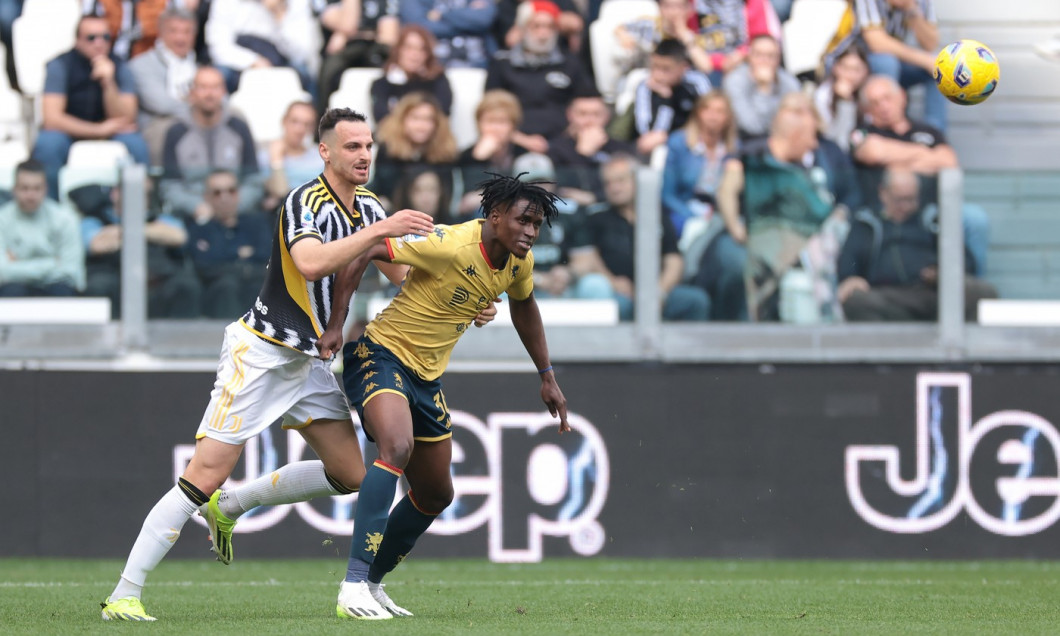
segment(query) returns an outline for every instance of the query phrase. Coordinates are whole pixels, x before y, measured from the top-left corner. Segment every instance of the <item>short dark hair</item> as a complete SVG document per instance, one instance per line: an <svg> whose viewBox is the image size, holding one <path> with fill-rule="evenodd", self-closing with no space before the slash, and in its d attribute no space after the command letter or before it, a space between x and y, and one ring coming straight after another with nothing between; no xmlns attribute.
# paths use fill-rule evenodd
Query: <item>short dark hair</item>
<svg viewBox="0 0 1060 636"><path fill-rule="evenodd" d="M367 123L367 119L365 115L357 111L345 107L341 108L332 108L327 110L323 115L320 120L318 128L318 139L322 139L325 134L335 128L339 122L346 121Z"/></svg>
<svg viewBox="0 0 1060 636"><path fill-rule="evenodd" d="M237 183L239 180L239 176L235 170L227 168L214 168L207 174L206 179L208 180L213 177L221 175L226 176L231 176L237 180Z"/></svg>
<svg viewBox="0 0 1060 636"><path fill-rule="evenodd" d="M671 38L667 38L660 41L656 46L652 55L669 58L681 62L688 62L687 50L684 44L678 40Z"/></svg>
<svg viewBox="0 0 1060 636"><path fill-rule="evenodd" d="M101 20L106 21L105 15L93 12L87 13L80 16L75 27L75 37L80 36L80 30L83 23L88 20Z"/></svg>
<svg viewBox="0 0 1060 636"><path fill-rule="evenodd" d="M44 165L38 160L30 158L23 161L16 165L14 173L17 180L17 175L20 173L27 173L45 175L46 173Z"/></svg>
<svg viewBox="0 0 1060 636"><path fill-rule="evenodd" d="M530 207L541 211L546 222L551 226L551 220L557 217L559 213L555 203L560 200L559 196L543 188L535 182L527 182L520 179L525 173L521 173L515 177L493 173L489 173L492 178L477 185L482 191L481 197L483 216L488 217L491 211L495 209L506 211L519 200L524 199L528 201Z"/></svg>

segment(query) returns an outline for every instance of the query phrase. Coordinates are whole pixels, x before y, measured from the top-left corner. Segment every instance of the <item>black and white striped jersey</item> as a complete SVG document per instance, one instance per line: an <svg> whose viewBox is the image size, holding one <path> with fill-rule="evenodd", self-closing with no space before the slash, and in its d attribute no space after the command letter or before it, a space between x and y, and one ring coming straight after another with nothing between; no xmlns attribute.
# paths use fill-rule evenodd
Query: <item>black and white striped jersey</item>
<svg viewBox="0 0 1060 636"><path fill-rule="evenodd" d="M387 216L376 195L362 187L357 187L353 208L347 209L322 175L292 190L288 195L281 209L265 280L254 305L241 319L250 330L265 340L314 356L318 355L317 340L326 326L331 315L334 275L327 276L317 281L309 281L296 268L290 254L291 245L310 236L324 242L339 240Z"/></svg>

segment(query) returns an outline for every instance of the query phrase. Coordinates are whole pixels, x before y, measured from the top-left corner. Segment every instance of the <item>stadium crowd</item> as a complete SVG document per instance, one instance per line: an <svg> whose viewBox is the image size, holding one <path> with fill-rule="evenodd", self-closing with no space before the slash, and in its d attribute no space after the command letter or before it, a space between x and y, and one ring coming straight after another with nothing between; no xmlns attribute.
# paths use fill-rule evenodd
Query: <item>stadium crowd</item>
<svg viewBox="0 0 1060 636"><path fill-rule="evenodd" d="M289 189L316 176L323 168L314 139L317 119L327 106L346 106L352 90L375 122L376 155L369 189L391 210L409 207L431 213L439 223L460 222L479 214L479 185L491 172L547 181L562 198L559 221L544 229L535 249L535 289L544 298L614 298L624 321L632 318L636 167L644 165L662 171L660 309L665 320L776 321L933 320L937 311L937 173L960 164L945 138L945 104L929 82L913 114L905 90L929 80L939 42L933 0L850 0L817 69L793 73L785 68L781 26L799 0L141 0L0 0L0 21L11 85L34 101L18 166L4 158L13 179L0 213L0 295L107 295L120 316L120 195L113 179L66 188L63 174L79 141L117 141L126 159L148 165L148 305L150 318L235 317L251 304L263 277L276 211ZM76 3L79 11L72 48L46 61L42 88L34 94L19 76L11 24L40 1ZM996 293L983 281L989 232L983 209L966 203L963 214L969 278L979 298ZM348 87L348 69L376 69ZM287 68L288 85L259 70ZM270 126L250 125L264 113L277 113ZM264 91L252 92L254 75L267 78ZM916 311L894 308L915 297Z"/></svg>

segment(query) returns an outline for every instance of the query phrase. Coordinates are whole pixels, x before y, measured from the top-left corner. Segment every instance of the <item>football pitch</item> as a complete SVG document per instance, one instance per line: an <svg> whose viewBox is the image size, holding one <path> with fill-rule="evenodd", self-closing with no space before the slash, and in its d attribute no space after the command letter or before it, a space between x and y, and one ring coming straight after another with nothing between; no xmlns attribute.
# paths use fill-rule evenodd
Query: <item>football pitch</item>
<svg viewBox="0 0 1060 636"><path fill-rule="evenodd" d="M19 634L236 634L243 636L306 634L627 634L1057 634L1060 630L1060 562L902 562L559 559L537 564L501 565L479 560L410 560L388 578L388 593L417 616L380 622L342 621L334 615L337 586L346 566L342 559L287 561L236 560L229 568L214 562L178 560L165 561L150 578L145 596L146 609L160 620L154 623L104 623L100 618L99 602L111 591L122 563L114 560L0 559L0 634Z"/></svg>

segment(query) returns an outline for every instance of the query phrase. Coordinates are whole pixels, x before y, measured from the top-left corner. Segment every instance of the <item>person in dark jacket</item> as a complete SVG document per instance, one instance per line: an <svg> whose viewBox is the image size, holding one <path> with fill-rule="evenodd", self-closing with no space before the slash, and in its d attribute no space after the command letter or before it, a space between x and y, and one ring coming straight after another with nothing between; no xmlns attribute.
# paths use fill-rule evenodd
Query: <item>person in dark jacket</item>
<svg viewBox="0 0 1060 636"><path fill-rule="evenodd" d="M921 210L919 181L916 174L910 170L890 169L884 172L879 190L882 211L878 216L869 210L859 211L841 251L837 266L839 282L837 293L848 321L929 321L938 319L938 233L932 206ZM965 248L964 313L967 320L975 321L979 299L998 297L996 290L991 284L974 277L975 263L971 252Z"/></svg>
<svg viewBox="0 0 1060 636"><path fill-rule="evenodd" d="M549 139L562 133L568 125L566 113L567 107L578 92L592 82L578 57L563 51L559 43L559 8L550 0L528 0L522 3L518 11L517 23L522 28L523 38L509 50L498 51L491 60L484 89L504 89L516 95L525 114L520 131L524 137L515 141L533 152L547 153Z"/></svg>

